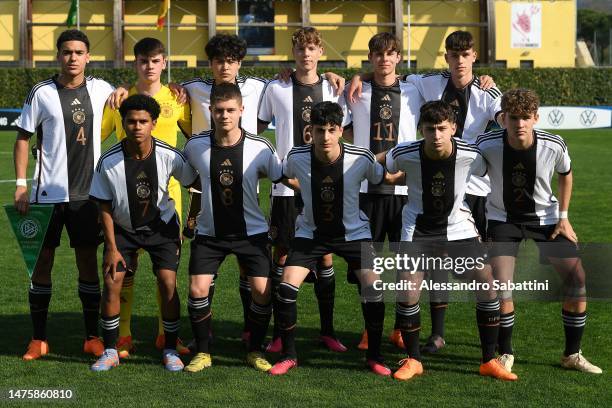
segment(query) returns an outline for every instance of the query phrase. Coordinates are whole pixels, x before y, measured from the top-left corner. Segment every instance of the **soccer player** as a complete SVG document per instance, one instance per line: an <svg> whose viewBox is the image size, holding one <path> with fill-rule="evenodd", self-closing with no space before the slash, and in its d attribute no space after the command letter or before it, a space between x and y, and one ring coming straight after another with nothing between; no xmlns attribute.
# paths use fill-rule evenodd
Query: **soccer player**
<svg viewBox="0 0 612 408"><path fill-rule="evenodd" d="M103 264L104 286L101 319L105 350L101 357L91 367L92 371L108 371L119 364L119 356L116 346L119 329L120 294L126 272L138 250L143 249L151 258L161 298L161 310L164 332L163 364L168 371L181 371L184 367L176 350L180 319L180 304L176 286L176 276L181 248L180 225L173 200L169 198L169 178L174 177L186 185L191 184L197 175L180 152L162 141L151 136L161 110L157 101L149 96L138 94L129 97L121 104L120 111L125 138L102 156L95 170L90 193L91 198L99 202L101 219L105 240L104 260Z"/></svg>
<svg viewBox="0 0 612 408"><path fill-rule="evenodd" d="M484 132L490 122L497 121L500 110L501 93L496 87L489 76L474 77L473 68L478 53L474 50L474 38L468 31L455 31L445 39L445 59L448 64L448 71L419 75L407 75L404 80L415 84L424 102L442 100L450 104L455 109L457 129L454 136L473 144L477 136ZM447 292L434 292L430 295L430 309L432 325L432 331L423 348L423 353L434 353L445 346L444 333L444 323L445 313L448 306ZM490 191L488 178L474 175L469 181L466 199L481 237L485 240L487 223L485 211L486 198ZM347 98L351 102L359 85L358 77L356 77L350 87Z"/></svg>
<svg viewBox="0 0 612 408"><path fill-rule="evenodd" d="M161 83L161 75L166 66L167 61L164 44L154 38L143 38L134 45L134 68L138 78L136 84L129 89L129 96L137 94L149 95L155 99L160 106L160 114L152 131L152 136L173 147L177 146L177 134L179 130L187 137L191 136L191 117L190 106L186 103L182 104L177 102L177 98L168 87ZM121 306L119 330L119 338L117 342L120 358L127 358L133 350L133 346L131 330L131 313L132 309L134 276L138 263L138 252L131 259L133 264L128 268L124 279L121 294ZM102 140L106 139L114 131L118 140L124 139L126 135L122 125L122 118L119 111L106 106L102 126ZM169 196L173 201L180 223L182 214L182 194L180 185L176 179L171 178L169 185ZM165 343L164 332L161 315L161 299L158 291L157 298L160 310L158 316L158 333L155 344L158 349L163 349ZM181 354L189 353L188 347L183 346L179 338L177 348Z"/></svg>
<svg viewBox="0 0 612 408"><path fill-rule="evenodd" d="M565 349L560 363L563 367L589 373L602 373L601 369L587 361L581 353L580 345L587 318L586 305L585 271L578 256L576 245L578 240L568 217L573 179L568 149L561 137L533 128L538 120L539 97L532 90L514 89L504 94L501 101L503 123L506 130L492 131L479 137L477 143L488 163L492 190L487 205L489 239L494 243L490 251L491 261L495 278L503 282L511 281L520 242L525 239L533 239L539 247L541 257L547 258L563 279L565 293L561 313L565 335ZM514 359L511 341L514 321L514 307L511 291L505 291L501 293L502 305L502 318L506 318L507 326L500 331L499 342L500 360L508 370L512 369ZM554 172L558 177L558 201L553 194L551 182Z"/></svg>
<svg viewBox="0 0 612 408"><path fill-rule="evenodd" d="M282 375L297 366L297 355L295 347L295 337L297 318L297 300L299 287L322 255L332 252L344 258L357 275L361 282L362 309L370 342L366 356L369 369L379 375L388 376L391 372L382 362L380 347L384 317L384 305L381 293L371 290L374 279L372 272L372 261L369 257L373 252L369 222L366 216L360 211L358 203L361 183L365 179L374 184L380 184L384 179L385 171L369 150L341 142L343 118L343 109L336 103L326 101L315 104L311 111L312 143L294 147L283 160L283 175L289 179L297 179L304 205L302 212L297 217L295 234L277 293L275 306L277 311L283 350L282 358L269 370L272 375ZM362 264L362 251L366 259Z"/></svg>
<svg viewBox="0 0 612 408"><path fill-rule="evenodd" d="M484 175L487 169L485 161L476 147L452 136L456 131L455 114L450 104L443 101L431 101L421 107L419 127L424 139L414 142L400 144L386 154L386 166L389 172L404 171L411 198L403 209L402 240L406 242L406 252L413 257L433 257L445 254L452 259L459 257L471 258L476 267L470 272L475 282L492 284L491 267L485 264L485 253L471 213L465 200L465 189L472 174ZM398 280L413 282L415 289L406 292L396 305L396 321L401 331L407 355L394 375L397 380L408 380L424 372L419 348L420 314L419 299L424 270L414 271L401 271L398 275ZM476 290L476 315L482 350L482 361L479 374L505 380L516 380L517 376L505 369L495 357L499 324L500 307L494 290Z"/></svg>
<svg viewBox="0 0 612 408"><path fill-rule="evenodd" d="M369 51L368 58L374 70L371 80L364 80L362 93L349 107L353 117L353 139L342 136L356 145L370 149L375 155L388 150L400 143L416 140L419 111L423 101L415 86L398 78L395 68L402 58L399 38L390 33L384 32L372 37L368 43ZM381 251L386 238L392 243L400 242L401 232L402 210L407 201L407 187L403 185L375 185L363 181L360 192L360 208L369 218L374 244L377 251ZM389 339L400 348L404 348L400 332L396 326ZM367 335L365 331L357 348L368 349ZM395 177L403 179L403 174L399 171ZM391 246L392 251L398 249Z"/></svg>
<svg viewBox="0 0 612 408"><path fill-rule="evenodd" d="M54 209L40 254L32 276L29 291L30 312L33 325L33 336L23 360L36 360L49 352L46 329L47 315L52 292L51 273L56 249L60 244L62 231L65 225L69 236L70 245L75 251L76 262L79 273L78 290L83 309L85 332L84 352L100 356L105 348L97 335L100 292L97 264L97 246L101 242L96 203L89 201L89 190L95 165L100 155L100 130L105 101L113 89L107 82L85 75L85 67L89 60L89 40L85 34L77 30L68 30L61 33L57 40L57 60L60 65L60 73L34 86L27 97L17 124L19 129L14 149L15 172L16 176L15 207L22 214L27 214L29 203L53 205ZM37 133L37 161L31 193L28 199L26 177L29 152L29 139Z"/></svg>
<svg viewBox="0 0 612 408"><path fill-rule="evenodd" d="M188 307L197 353L185 369L189 372L197 372L211 366L211 357L209 353L209 333L211 317L210 288L219 266L227 255L235 254L248 277L251 290L251 301L248 316L249 340L247 362L259 371L268 371L271 366L260 352L272 311L269 276L271 267L271 259L267 222L258 205L257 184L260 177L265 176L277 183L282 177L282 165L272 145L265 139L251 134L240 127L243 104L240 88L236 84L224 83L215 86L210 97L210 108L215 128L188 139L184 152L189 162L199 173L202 189L201 211L198 216L195 237L191 245L191 256L189 265L190 283Z"/></svg>
<svg viewBox="0 0 612 408"><path fill-rule="evenodd" d="M294 32L292 36L292 51L296 66L288 82L278 79L273 80L267 84L260 104L258 116L258 131L263 132L274 117L276 126L275 139L279 157L285 157L292 147L312 143L311 109L314 104L324 101L338 102L345 107L344 98L337 96L329 80L317 72L318 61L324 52L320 33L314 27L303 27ZM282 275L290 242L294 237L295 221L301 206L301 198L285 185L280 183L272 185L272 198L270 228L270 233L274 247L274 266L272 272L273 291L276 291ZM332 255L326 253L317 263L316 267L311 275L318 303L321 323L320 340L331 351L342 352L348 350L336 337L333 322L333 315L335 291L335 278ZM267 352L281 352L281 344L276 317L272 342L267 347ZM345 115L344 126L350 121L349 116Z"/></svg>

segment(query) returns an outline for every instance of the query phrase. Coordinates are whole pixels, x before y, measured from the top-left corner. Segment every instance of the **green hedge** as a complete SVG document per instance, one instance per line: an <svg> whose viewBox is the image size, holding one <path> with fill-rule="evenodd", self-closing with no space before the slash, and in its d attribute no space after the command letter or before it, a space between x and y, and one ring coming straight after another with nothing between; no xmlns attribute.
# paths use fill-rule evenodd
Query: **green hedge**
<svg viewBox="0 0 612 408"><path fill-rule="evenodd" d="M612 68L592 69L509 69L493 68L476 70L478 74L487 74L492 76L499 87L502 91L518 87L535 89L540 96L543 105L612 105ZM54 69L0 69L0 83L4 90L0 95L0 107L7 108L20 108L31 87L38 82L48 78L58 71ZM113 84L118 84L135 81L135 73L130 69L90 69L87 74L105 79ZM173 68L172 73L173 82L179 82L199 76L203 77L210 76L210 71L206 69L184 68ZM270 78L277 72L277 68L256 68L246 67L241 70L241 74ZM346 69L330 69L348 79L358 70Z"/></svg>

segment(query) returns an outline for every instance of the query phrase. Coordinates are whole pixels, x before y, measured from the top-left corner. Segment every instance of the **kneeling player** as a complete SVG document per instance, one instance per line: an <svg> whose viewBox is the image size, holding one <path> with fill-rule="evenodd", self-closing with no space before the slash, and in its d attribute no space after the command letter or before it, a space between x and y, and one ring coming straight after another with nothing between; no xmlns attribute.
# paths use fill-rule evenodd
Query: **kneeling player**
<svg viewBox="0 0 612 408"><path fill-rule="evenodd" d="M126 139L114 146L102 156L94 173L90 196L99 202L102 225L105 237L104 272L104 286L101 319L105 351L96 363L90 368L94 371L106 371L120 364L116 346L119 326L120 294L126 269L141 248L150 254L162 301L161 308L165 339L162 362L169 371L180 371L184 367L176 351L180 305L176 288L176 275L180 253L180 226L173 202L168 195L169 179L173 177L185 184L193 182L197 175L180 152L165 143L150 137L160 112L160 106L153 98L143 95L134 95L125 100L120 108Z"/></svg>
<svg viewBox="0 0 612 408"><path fill-rule="evenodd" d="M296 221L296 231L278 290L276 304L284 356L269 370L272 375L282 375L298 365L295 347L295 333L297 318L297 298L299 287L322 255L333 252L345 259L361 280L364 318L370 341L367 353L367 363L372 371L380 375L390 375L390 370L382 364L380 346L384 317L384 306L381 293L370 293L374 277L371 271L371 263L362 269L362 245L367 248L368 256L373 252L368 218L359 209L359 192L362 180L367 180L374 184L381 184L385 174L383 167L375 161L375 156L367 149L339 142L342 132L343 110L338 104L331 102L321 102L312 107L311 116L313 143L307 145L295 147L289 152L283 164L283 176L298 180L304 204L304 208Z"/></svg>
<svg viewBox="0 0 612 408"><path fill-rule="evenodd" d="M273 147L266 139L250 134L240 127L240 119L244 109L240 89L236 84L223 83L214 86L210 99L211 116L215 125L213 130L203 132L189 139L184 151L189 163L199 172L202 189L201 210L198 216L195 237L191 245L191 255L189 267L190 283L188 306L197 353L185 370L189 372L197 372L212 365L209 351L209 333L211 317L210 288L219 266L227 255L235 254L248 277L252 299L248 313L249 349L246 361L259 371L268 371L271 366L260 352L272 311L269 276L271 265L270 245L268 238L268 224L258 204L257 186L259 177L265 176L277 183L282 177L282 165Z"/></svg>
<svg viewBox="0 0 612 408"><path fill-rule="evenodd" d="M533 239L539 247L541 257L547 258L564 280L564 300L561 312L565 334L565 349L560 363L563 367L589 373L602 373L601 369L587 361L581 354L580 345L586 321L586 300L585 273L576 249L577 237L568 219L568 211L572 189L572 174L567 147L560 136L534 129L538 116L539 98L532 90L514 89L501 96L502 120L506 130L493 131L480 136L476 143L487 160L492 189L487 205L489 239L495 243L490 253L494 276L502 282L512 281L519 244L523 239ZM511 339L514 322L514 307L510 291L501 293L501 325L499 341L500 360L510 371L514 361ZM551 182L554 172L558 173L558 200L553 196Z"/></svg>
<svg viewBox="0 0 612 408"><path fill-rule="evenodd" d="M424 139L419 141L400 144L387 153L386 165L389 172L403 171L406 175L411 198L403 211L403 221L402 240L413 244L406 243L407 252L413 256L442 256L446 254L452 259L459 256L484 259L484 253L474 221L465 199L465 191L471 175L483 176L486 172L486 163L477 148L461 140L452 137L456 130L455 115L452 106L442 101L431 101L422 106L419 127ZM397 380L408 380L423 373L419 347L420 321L420 283L423 278L423 271L404 271L398 274L399 279L413 283L415 289L407 292L396 304L396 321L401 331L408 357L401 361L401 367L393 374ZM500 307L494 290L476 291L477 302L476 309L477 322L481 340L482 356L480 374L506 380L516 380L517 376L505 370L495 357L495 349L497 341ZM493 284L490 266L485 264L480 268L473 268L471 275L475 282Z"/></svg>

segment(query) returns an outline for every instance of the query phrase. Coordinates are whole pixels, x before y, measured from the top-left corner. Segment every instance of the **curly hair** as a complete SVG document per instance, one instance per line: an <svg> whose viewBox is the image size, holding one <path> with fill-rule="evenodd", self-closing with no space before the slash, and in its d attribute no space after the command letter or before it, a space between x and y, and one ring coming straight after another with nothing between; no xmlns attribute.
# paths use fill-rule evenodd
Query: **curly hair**
<svg viewBox="0 0 612 408"><path fill-rule="evenodd" d="M420 109L420 118L418 126L421 129L424 123L432 124L439 124L447 120L451 123L456 123L456 115L451 105L441 100L426 102Z"/></svg>
<svg viewBox="0 0 612 408"><path fill-rule="evenodd" d="M211 61L217 58L222 60L229 59L235 61L241 61L245 58L247 51L247 42L235 35L225 34L217 34L209 40L205 47L205 51L210 62Z"/></svg>
<svg viewBox="0 0 612 408"><path fill-rule="evenodd" d="M292 46L300 45L303 46L307 44L313 44L317 46L322 46L322 38L320 32L313 27L304 27L295 31L292 36Z"/></svg>
<svg viewBox="0 0 612 408"><path fill-rule="evenodd" d="M160 106L157 101L153 98L149 96L140 94L136 94L129 97L124 101L122 103L119 109L122 119L126 119L125 118L128 112L133 110L140 111L147 111L150 115L152 120L156 120L160 114Z"/></svg>
<svg viewBox="0 0 612 408"><path fill-rule="evenodd" d="M524 116L535 114L538 112L540 101L538 96L533 90L527 89L512 89L503 94L501 101L501 107L503 112Z"/></svg>
<svg viewBox="0 0 612 408"><path fill-rule="evenodd" d="M330 125L342 126L343 119L344 115L342 109L339 104L333 102L327 101L316 103L312 108L311 113L311 121L312 125L324 126L329 124Z"/></svg>

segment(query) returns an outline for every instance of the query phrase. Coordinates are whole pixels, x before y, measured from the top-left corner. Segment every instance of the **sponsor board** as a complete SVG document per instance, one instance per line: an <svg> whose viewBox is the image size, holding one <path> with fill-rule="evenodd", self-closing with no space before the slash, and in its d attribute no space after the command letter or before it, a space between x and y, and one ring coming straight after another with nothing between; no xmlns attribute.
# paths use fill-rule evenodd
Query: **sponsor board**
<svg viewBox="0 0 612 408"><path fill-rule="evenodd" d="M612 109L597 107L571 107L550 106L548 107L539 107L539 121L535 127L545 129L579 129L602 128L607 128L612 126Z"/></svg>

